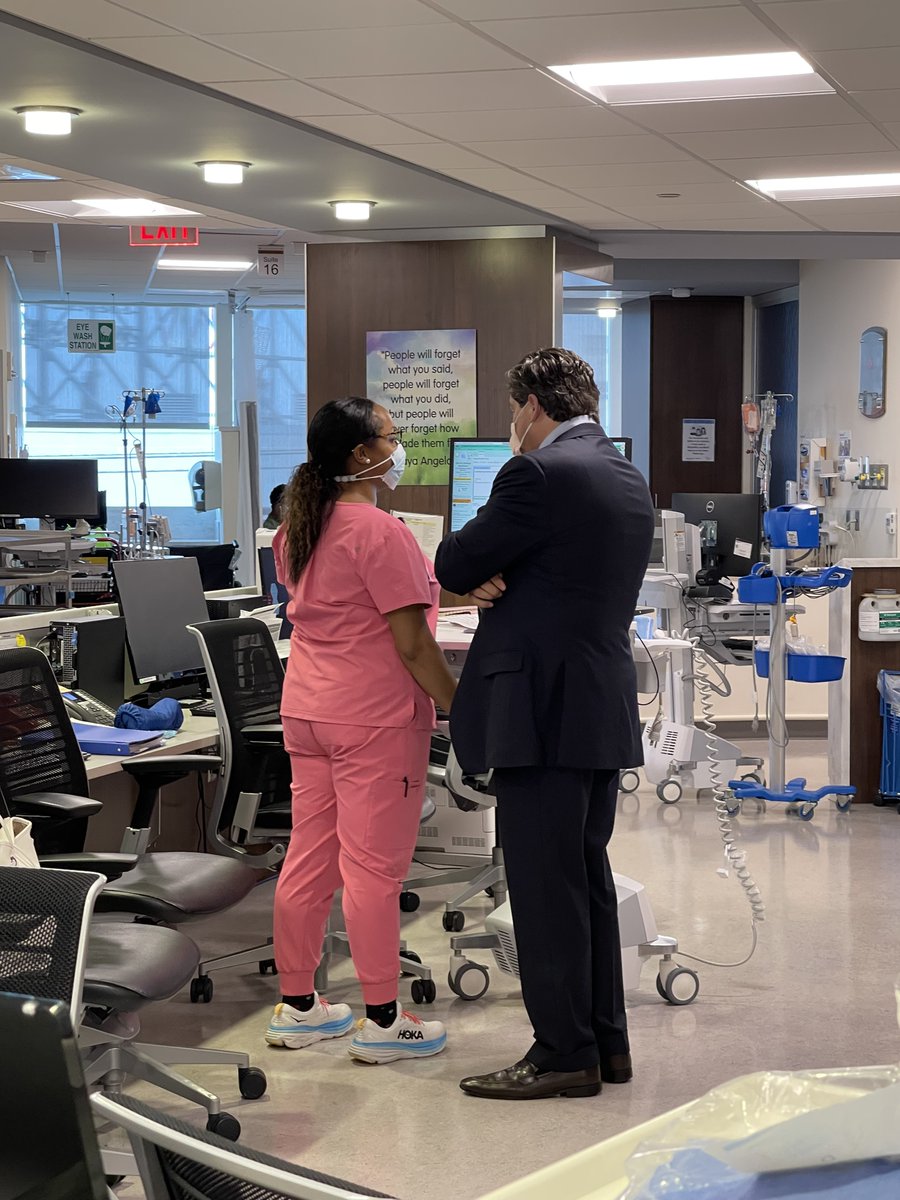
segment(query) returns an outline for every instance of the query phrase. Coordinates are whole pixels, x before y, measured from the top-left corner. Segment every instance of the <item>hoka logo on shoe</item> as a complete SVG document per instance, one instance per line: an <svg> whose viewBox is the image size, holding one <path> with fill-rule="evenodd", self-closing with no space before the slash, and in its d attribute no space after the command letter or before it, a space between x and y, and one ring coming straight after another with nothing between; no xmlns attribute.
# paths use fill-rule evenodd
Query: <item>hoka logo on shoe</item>
<svg viewBox="0 0 900 1200"><path fill-rule="evenodd" d="M402 1029L398 1032L398 1036L402 1039L409 1040L424 1040L424 1036L421 1030Z"/></svg>

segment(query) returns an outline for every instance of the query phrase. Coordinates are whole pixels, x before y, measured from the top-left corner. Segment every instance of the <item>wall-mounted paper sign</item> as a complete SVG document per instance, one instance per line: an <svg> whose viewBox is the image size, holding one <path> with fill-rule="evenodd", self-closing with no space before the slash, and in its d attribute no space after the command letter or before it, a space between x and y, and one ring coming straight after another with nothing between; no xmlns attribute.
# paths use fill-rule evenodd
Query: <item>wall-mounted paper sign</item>
<svg viewBox="0 0 900 1200"><path fill-rule="evenodd" d="M715 420L709 419L687 419L683 421L682 446L682 462L715 462Z"/></svg>

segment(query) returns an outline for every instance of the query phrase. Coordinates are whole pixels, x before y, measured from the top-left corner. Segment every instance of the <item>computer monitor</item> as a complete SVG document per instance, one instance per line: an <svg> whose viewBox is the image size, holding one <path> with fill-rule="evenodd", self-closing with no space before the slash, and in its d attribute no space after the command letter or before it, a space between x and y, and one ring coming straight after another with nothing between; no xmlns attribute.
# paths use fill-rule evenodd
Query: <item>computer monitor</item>
<svg viewBox="0 0 900 1200"><path fill-rule="evenodd" d="M92 529L108 530L107 494L105 490L98 490L96 504L89 512L82 513L80 517L88 522ZM56 530L65 530L72 525L73 519L66 519L54 518Z"/></svg>
<svg viewBox="0 0 900 1200"><path fill-rule="evenodd" d="M677 493L672 496L671 508L684 514L686 522L699 528L704 569L710 569L722 576L737 577L747 575L760 556L762 517L762 500L759 494L741 494Z"/></svg>
<svg viewBox="0 0 900 1200"><path fill-rule="evenodd" d="M73 1031L68 1007L60 1002L4 993L0 995L0 1055L4 1064L4 1086L0 1100L0 1126L3 1132L2 1196L7 1197L66 1197L72 1200L105 1200L109 1195L83 1075L79 1048Z"/></svg>
<svg viewBox="0 0 900 1200"><path fill-rule="evenodd" d="M112 566L120 607L125 621L126 637L136 679L140 681L165 680L202 670L203 664L199 643L185 627L209 620L209 613L202 586L197 559L170 557L155 559L135 559L113 562Z"/></svg>
<svg viewBox="0 0 900 1200"><path fill-rule="evenodd" d="M629 437L610 437L610 440L615 447L629 462L632 461L632 439Z"/></svg>
<svg viewBox="0 0 900 1200"><path fill-rule="evenodd" d="M450 485L449 508L451 533L460 530L488 500L496 475L513 455L508 440L472 438L452 438L450 442Z"/></svg>
<svg viewBox="0 0 900 1200"><path fill-rule="evenodd" d="M51 518L71 521L98 514L98 464L96 459L0 459L0 513L16 515L23 518Z"/></svg>
<svg viewBox="0 0 900 1200"><path fill-rule="evenodd" d="M280 632L280 639L290 638L293 628L292 623L287 619L285 607L289 598L286 587L277 580L277 576L274 550L272 546L259 546L257 551L259 566L260 589L262 593L270 599L271 603L282 605L282 626Z"/></svg>

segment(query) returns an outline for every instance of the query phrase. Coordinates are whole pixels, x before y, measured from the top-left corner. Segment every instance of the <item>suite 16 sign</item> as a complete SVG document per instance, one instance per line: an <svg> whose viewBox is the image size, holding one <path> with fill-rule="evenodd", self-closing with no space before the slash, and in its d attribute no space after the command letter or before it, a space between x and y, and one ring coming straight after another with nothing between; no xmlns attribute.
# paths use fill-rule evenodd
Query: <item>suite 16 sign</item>
<svg viewBox="0 0 900 1200"><path fill-rule="evenodd" d="M473 437L476 432L476 331L472 329L447 330L381 331L367 333L367 396L388 409L396 425L403 430L403 442L407 455L407 466L402 483L416 485L446 485L449 480L449 442L451 437Z"/></svg>

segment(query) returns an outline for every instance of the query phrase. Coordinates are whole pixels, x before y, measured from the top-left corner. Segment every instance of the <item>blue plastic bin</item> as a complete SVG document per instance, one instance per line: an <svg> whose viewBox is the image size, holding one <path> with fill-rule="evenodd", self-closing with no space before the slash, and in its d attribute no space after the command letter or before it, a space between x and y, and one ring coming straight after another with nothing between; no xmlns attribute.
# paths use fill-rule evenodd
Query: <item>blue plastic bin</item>
<svg viewBox="0 0 900 1200"><path fill-rule="evenodd" d="M786 678L795 682L814 683L838 681L842 678L845 663L845 659L839 656L794 654L788 653L786 657ZM756 674L762 678L769 678L769 652L765 650L755 650Z"/></svg>
<svg viewBox="0 0 900 1200"><path fill-rule="evenodd" d="M741 603L769 605L776 603L778 596L778 584L776 578L771 575L766 576L755 574L751 574L738 579L738 597Z"/></svg>

